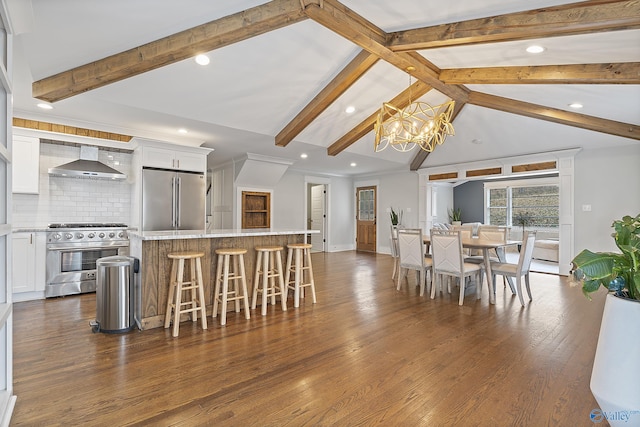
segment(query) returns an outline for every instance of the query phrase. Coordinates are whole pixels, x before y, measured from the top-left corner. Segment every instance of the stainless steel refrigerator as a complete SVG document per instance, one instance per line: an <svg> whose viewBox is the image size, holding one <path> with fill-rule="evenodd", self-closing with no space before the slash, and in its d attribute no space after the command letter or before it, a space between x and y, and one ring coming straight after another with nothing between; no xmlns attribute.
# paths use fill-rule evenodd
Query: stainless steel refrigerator
<svg viewBox="0 0 640 427"><path fill-rule="evenodd" d="M168 170L151 168L144 168L142 176L142 231L182 230L203 230L205 226L205 179L203 173L187 172L180 172Z"/></svg>

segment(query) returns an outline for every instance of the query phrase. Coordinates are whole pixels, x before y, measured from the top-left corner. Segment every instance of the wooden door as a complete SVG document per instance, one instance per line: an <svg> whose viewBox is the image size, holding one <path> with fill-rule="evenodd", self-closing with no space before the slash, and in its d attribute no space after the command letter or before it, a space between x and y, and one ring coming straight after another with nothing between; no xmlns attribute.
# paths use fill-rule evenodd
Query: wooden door
<svg viewBox="0 0 640 427"><path fill-rule="evenodd" d="M356 209L357 213L357 233L356 250L361 251L376 252L376 187L357 187L357 205Z"/></svg>

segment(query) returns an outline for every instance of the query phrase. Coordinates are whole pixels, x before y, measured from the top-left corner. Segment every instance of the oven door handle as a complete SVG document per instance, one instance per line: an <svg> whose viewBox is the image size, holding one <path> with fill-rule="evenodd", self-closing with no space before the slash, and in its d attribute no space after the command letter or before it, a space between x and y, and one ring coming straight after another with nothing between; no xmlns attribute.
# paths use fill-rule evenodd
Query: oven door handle
<svg viewBox="0 0 640 427"><path fill-rule="evenodd" d="M93 250L110 249L115 249L129 246L128 244L118 243L119 244L101 246L79 247L78 246L72 247L47 247L48 252L49 251L85 251Z"/></svg>

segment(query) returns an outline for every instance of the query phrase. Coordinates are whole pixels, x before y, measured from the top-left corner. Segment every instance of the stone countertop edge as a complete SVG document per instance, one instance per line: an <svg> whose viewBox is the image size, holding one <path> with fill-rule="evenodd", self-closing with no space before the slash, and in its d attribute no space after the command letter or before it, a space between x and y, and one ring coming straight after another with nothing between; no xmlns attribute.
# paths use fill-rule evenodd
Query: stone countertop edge
<svg viewBox="0 0 640 427"><path fill-rule="evenodd" d="M146 231L142 232L134 231L128 231L129 237L140 239L144 241L149 240L168 240L185 239L208 238L250 237L257 236L287 235L298 234L312 234L319 233L319 230L281 229L222 229L218 230L189 230L167 231Z"/></svg>
<svg viewBox="0 0 640 427"><path fill-rule="evenodd" d="M48 226L44 226L38 227L39 226L35 226L31 227L13 227L12 229L12 233L33 232L44 232L49 231L49 230Z"/></svg>

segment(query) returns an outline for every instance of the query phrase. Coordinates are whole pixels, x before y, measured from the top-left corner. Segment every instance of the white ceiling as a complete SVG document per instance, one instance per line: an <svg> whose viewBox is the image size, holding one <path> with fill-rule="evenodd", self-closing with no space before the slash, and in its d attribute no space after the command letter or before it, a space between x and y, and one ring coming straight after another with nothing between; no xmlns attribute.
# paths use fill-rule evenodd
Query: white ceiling
<svg viewBox="0 0 640 427"><path fill-rule="evenodd" d="M353 175L395 170L407 170L415 153L373 152L373 134L369 134L335 157L325 154L328 146L408 86L410 76L381 60L285 148L275 146L274 137L361 49L309 19L208 53L211 63L204 68L189 59L57 102L48 113L35 107L39 101L31 97L32 82L266 2L243 0L135 0L30 0L13 0L8 4L20 12L16 25L14 76L14 116L108 131L190 145L203 145L214 149L214 164L221 164L248 152L294 160L292 168L318 173ZM639 143L632 140L468 105L454 121L455 134L426 159L423 167L569 148ZM640 61L640 29L556 38L426 50L419 52L441 69L506 65L578 64ZM345 0L341 2L387 32L564 4L571 1L546 1L462 0L445 2L430 0ZM568 104L577 100L585 105L580 113L640 125L640 85L472 85L469 89L569 111ZM547 47L546 52L533 56L523 50L534 41ZM435 105L447 98L433 91L422 99ZM357 111L349 116L343 110L352 104ZM187 136L177 133L179 127L189 129ZM309 154L308 159L299 159L302 152Z"/></svg>

